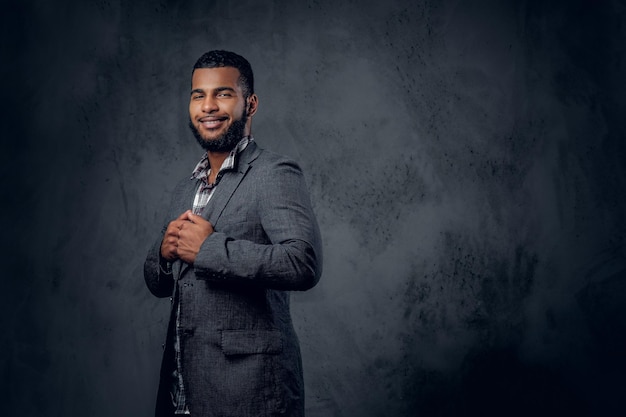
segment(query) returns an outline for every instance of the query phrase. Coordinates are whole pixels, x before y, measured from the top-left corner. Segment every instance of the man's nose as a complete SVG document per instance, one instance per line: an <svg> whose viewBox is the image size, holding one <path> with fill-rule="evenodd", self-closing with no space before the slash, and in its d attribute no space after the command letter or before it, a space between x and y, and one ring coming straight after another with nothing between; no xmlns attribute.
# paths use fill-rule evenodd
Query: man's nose
<svg viewBox="0 0 626 417"><path fill-rule="evenodd" d="M218 108L217 102L213 96L207 95L204 99L202 103L202 111L207 112L213 112L217 110Z"/></svg>

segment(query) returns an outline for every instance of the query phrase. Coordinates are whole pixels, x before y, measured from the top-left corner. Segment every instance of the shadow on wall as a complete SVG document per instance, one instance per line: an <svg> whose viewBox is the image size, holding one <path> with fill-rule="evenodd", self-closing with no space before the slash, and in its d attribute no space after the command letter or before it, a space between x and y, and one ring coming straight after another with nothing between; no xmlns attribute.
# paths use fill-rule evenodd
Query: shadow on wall
<svg viewBox="0 0 626 417"><path fill-rule="evenodd" d="M624 301L626 297L626 270L623 270L599 282L590 283L579 292L577 298L579 304L586 315L587 323L602 350L601 357L614 363L616 368L626 371L626 327L626 305Z"/></svg>
<svg viewBox="0 0 626 417"><path fill-rule="evenodd" d="M514 346L477 350L467 354L458 373L447 377L443 373L419 371L410 385L409 391L419 393L413 399L411 410L420 410L420 415L437 416L583 416L620 415L623 410L622 398L626 388L623 376L626 372L626 306L623 302L626 297L626 269L601 281L589 284L578 293L577 300L584 314L592 336L580 361L580 367L588 369L574 375L563 371L557 364L550 366L529 363L520 357L518 347Z"/></svg>
<svg viewBox="0 0 626 417"><path fill-rule="evenodd" d="M561 374L541 366L533 366L520 361L514 349L505 349L495 350L476 353L467 357L461 379L458 406L455 415L508 416L568 416L587 415L586 405L575 395L574 390Z"/></svg>
<svg viewBox="0 0 626 417"><path fill-rule="evenodd" d="M420 372L419 381L414 381L414 391L421 393L415 397L410 410L419 410L418 415L433 416L499 416L586 416L599 415L590 411L590 407L576 391L576 387L558 371L539 365L530 365L520 360L514 347L474 352L467 355L461 370L455 375L447 378L436 372L426 373Z"/></svg>

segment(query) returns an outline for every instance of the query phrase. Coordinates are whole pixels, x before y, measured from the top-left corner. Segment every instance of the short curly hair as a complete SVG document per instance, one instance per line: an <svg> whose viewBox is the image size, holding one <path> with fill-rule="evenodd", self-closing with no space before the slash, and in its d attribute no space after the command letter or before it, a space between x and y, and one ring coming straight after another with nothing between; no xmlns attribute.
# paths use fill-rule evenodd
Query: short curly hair
<svg viewBox="0 0 626 417"><path fill-rule="evenodd" d="M213 50L204 54L198 59L194 65L192 72L200 68L208 68L231 67L236 68L240 74L238 82L243 92L244 97L247 98L254 93L254 78L252 69L250 63L243 57L233 52L221 50Z"/></svg>

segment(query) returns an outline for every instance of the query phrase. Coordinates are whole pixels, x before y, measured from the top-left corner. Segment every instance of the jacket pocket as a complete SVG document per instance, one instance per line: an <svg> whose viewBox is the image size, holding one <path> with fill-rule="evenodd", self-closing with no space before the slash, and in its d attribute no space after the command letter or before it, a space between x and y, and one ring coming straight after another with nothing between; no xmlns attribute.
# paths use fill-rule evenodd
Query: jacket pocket
<svg viewBox="0 0 626 417"><path fill-rule="evenodd" d="M282 336L280 331L275 329L271 330L221 330L221 348L223 353L228 356L235 355L266 354L277 354L281 353L283 349Z"/></svg>

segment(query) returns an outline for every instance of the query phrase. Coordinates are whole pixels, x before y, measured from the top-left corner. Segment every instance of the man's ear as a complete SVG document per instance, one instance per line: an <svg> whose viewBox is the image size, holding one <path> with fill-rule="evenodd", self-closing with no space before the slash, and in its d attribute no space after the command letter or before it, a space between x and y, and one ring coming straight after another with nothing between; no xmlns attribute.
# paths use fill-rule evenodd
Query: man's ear
<svg viewBox="0 0 626 417"><path fill-rule="evenodd" d="M252 94L247 100L247 110L248 116L251 116L255 114L258 108L258 98L256 94Z"/></svg>

